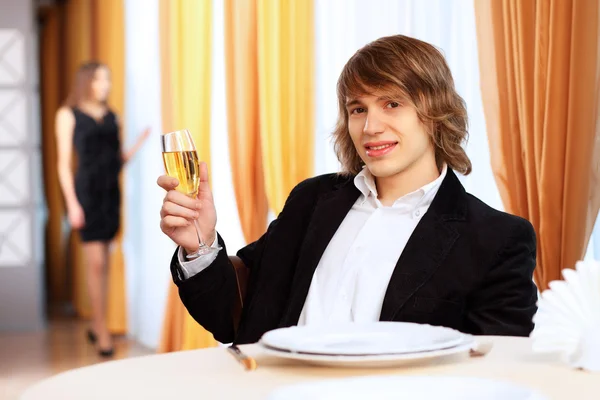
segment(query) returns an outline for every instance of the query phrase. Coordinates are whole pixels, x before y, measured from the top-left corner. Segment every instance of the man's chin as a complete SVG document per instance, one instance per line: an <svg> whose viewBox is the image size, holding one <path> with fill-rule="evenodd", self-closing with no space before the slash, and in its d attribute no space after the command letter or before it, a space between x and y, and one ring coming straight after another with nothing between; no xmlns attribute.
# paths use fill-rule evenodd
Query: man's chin
<svg viewBox="0 0 600 400"><path fill-rule="evenodd" d="M367 167L373 176L379 178L386 178L391 177L397 175L402 172L402 168L397 166L385 165L371 165Z"/></svg>

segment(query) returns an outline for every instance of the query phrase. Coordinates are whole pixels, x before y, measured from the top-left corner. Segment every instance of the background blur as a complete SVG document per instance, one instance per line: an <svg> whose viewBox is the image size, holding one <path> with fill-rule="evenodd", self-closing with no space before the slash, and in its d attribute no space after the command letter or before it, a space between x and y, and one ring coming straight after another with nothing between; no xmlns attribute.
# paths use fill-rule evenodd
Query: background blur
<svg viewBox="0 0 600 400"><path fill-rule="evenodd" d="M108 103L123 121L123 142L129 147L144 128L152 128L151 138L123 172L123 226L111 256L108 320L111 331L122 338L117 344L117 357L218 345L190 318L180 303L168 269L174 246L159 230L159 210L164 196L155 179L163 173L159 133L186 128L192 132L201 158L208 162L219 217L217 228L226 241L230 254L261 235L268 221L278 214L292 186L313 175L339 171L329 136L337 118L336 80L345 62L358 48L384 35L405 34L430 42L443 50L470 115L470 136L466 149L473 163L473 174L461 178L467 190L491 206L529 218L538 233L538 266L535 279L541 289L581 258L600 258L600 225L596 221L600 199L600 145L598 96L600 71L598 30L599 8L597 0L534 1L502 0L288 0L0 0L0 395L12 396L26 383L61 370L99 361L84 342L82 323L89 314L80 245L68 226L57 176L53 117L67 95L79 63L93 59L106 63L112 70L113 89Z"/></svg>

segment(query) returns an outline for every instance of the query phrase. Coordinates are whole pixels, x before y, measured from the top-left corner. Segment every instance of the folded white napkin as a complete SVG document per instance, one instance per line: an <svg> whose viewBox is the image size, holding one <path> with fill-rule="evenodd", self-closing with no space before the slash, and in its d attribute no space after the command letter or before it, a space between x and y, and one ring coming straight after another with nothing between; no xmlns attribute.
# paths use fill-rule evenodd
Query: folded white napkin
<svg viewBox="0 0 600 400"><path fill-rule="evenodd" d="M531 335L533 342L533 351L547 353L560 353L564 361L575 368L580 368L592 371L600 371L600 262L594 261L578 261L575 269L564 269L562 273L564 280L551 282L548 289L542 292L538 305L538 311L533 319L535 327Z"/></svg>

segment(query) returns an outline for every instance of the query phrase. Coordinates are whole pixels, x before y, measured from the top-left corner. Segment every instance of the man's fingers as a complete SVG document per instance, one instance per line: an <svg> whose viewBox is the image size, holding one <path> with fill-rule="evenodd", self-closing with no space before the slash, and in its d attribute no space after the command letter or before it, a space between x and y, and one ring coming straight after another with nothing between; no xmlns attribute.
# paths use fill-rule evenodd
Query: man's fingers
<svg viewBox="0 0 600 400"><path fill-rule="evenodd" d="M192 224L191 222L186 219L181 217L172 216L168 215L161 219L160 227L163 232L169 231L174 228L186 227Z"/></svg>
<svg viewBox="0 0 600 400"><path fill-rule="evenodd" d="M174 190L168 192L163 201L163 205L167 203L167 202L171 202L177 205L190 209L200 209L200 202L196 199L189 197L184 194Z"/></svg>
<svg viewBox="0 0 600 400"><path fill-rule="evenodd" d="M161 175L157 180L157 184L162 188L167 191L173 190L174 189L179 185L179 181L175 178L171 177L167 175Z"/></svg>
<svg viewBox="0 0 600 400"><path fill-rule="evenodd" d="M199 174L200 182L204 182L209 183L209 179L208 170L207 164L204 162L200 162L199 165Z"/></svg>
<svg viewBox="0 0 600 400"><path fill-rule="evenodd" d="M209 176L207 164L204 162L200 162L199 167L199 196L201 192L205 195L210 192Z"/></svg>
<svg viewBox="0 0 600 400"><path fill-rule="evenodd" d="M174 203L169 201L166 201L161 209L161 218L163 218L170 215L184 218L189 219L197 219L199 216L198 212L193 209L190 209Z"/></svg>

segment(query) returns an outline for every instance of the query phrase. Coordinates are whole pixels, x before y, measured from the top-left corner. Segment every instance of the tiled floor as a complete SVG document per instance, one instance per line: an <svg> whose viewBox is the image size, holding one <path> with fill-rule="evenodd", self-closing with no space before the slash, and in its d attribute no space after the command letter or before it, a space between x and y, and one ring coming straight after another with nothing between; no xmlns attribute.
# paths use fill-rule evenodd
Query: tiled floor
<svg viewBox="0 0 600 400"><path fill-rule="evenodd" d="M5 400L17 399L22 391L35 382L63 371L105 361L97 355L93 346L88 343L86 337L86 323L72 318L56 318L51 320L46 331L31 333L0 333L0 399ZM155 352L124 337L117 337L115 341L115 355L112 359L120 359L150 354Z"/></svg>

